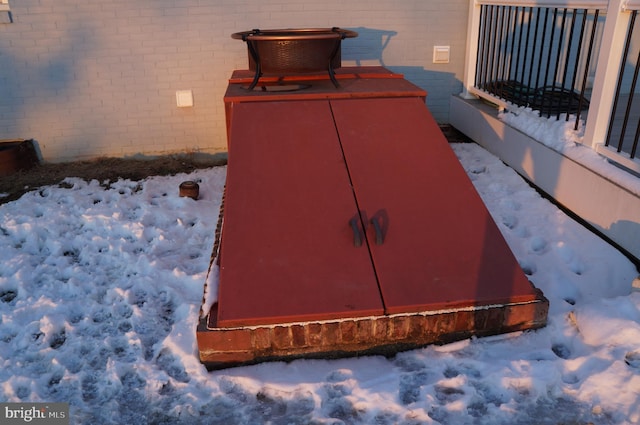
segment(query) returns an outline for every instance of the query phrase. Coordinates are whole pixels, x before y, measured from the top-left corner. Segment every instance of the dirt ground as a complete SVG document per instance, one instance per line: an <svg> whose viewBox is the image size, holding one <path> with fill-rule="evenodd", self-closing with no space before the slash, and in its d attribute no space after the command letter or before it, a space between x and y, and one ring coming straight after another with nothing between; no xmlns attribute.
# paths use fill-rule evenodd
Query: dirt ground
<svg viewBox="0 0 640 425"><path fill-rule="evenodd" d="M193 155L186 154L162 156L153 159L103 158L88 161L81 161L53 164L47 163L38 165L28 170L21 171L5 177L0 177L0 195L0 204L13 201L19 198L24 194L40 187L59 184L67 177L77 177L89 181L94 179L106 185L121 178L136 181L150 176L161 175L173 175L179 173L187 173L196 169L207 168L226 164L226 155ZM441 128L446 138L451 142L466 142L471 141L452 127L444 125Z"/></svg>
<svg viewBox="0 0 640 425"><path fill-rule="evenodd" d="M105 185L116 181L120 178L134 180L141 180L149 176L164 175L172 175L180 173L187 173L197 169L226 165L226 155L208 155L204 156L188 155L171 155L148 159L137 159L103 158L87 161L82 161L52 164L48 163L38 165L28 170L24 170L5 177L0 177L0 193L7 196L0 196L0 205L20 198L23 194L43 186L60 184L67 177L77 177L89 181L94 179Z"/></svg>

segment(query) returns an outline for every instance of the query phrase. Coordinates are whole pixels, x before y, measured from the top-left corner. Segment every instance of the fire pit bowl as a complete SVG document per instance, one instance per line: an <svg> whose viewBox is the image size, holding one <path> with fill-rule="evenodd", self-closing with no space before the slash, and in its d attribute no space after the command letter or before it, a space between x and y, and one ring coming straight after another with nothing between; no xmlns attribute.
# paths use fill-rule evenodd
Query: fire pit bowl
<svg viewBox="0 0 640 425"><path fill-rule="evenodd" d="M339 86L333 70L341 66L341 41L346 38L357 37L357 32L335 28L292 29L261 30L257 29L232 34L232 38L242 40L247 43L249 62L249 69L255 72L254 79L249 87L250 91L256 86L260 77L265 74L278 75L290 75L312 73L327 71L331 80L335 86Z"/></svg>

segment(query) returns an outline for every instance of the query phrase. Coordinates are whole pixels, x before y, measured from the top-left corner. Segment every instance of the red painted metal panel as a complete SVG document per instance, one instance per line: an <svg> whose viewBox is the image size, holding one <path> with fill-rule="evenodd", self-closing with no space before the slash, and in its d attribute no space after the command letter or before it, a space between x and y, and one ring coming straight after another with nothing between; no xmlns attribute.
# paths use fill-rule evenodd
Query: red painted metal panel
<svg viewBox="0 0 640 425"><path fill-rule="evenodd" d="M354 78L340 80L341 89L336 89L329 80L305 81L297 81L303 86L309 83L307 88L299 90L287 91L273 91L247 90L246 86L239 84L230 84L225 94L225 102L259 102L289 100L343 99L381 97L404 97L408 96L425 97L427 92L404 79L403 78L376 78L372 79Z"/></svg>
<svg viewBox="0 0 640 425"><path fill-rule="evenodd" d="M417 98L386 98L375 99L331 100L332 110L364 221L369 224L367 233L387 313L395 313L511 302L523 302L535 299L535 293L435 121L422 101ZM372 218L377 219L384 236L384 244L376 245Z"/></svg>
<svg viewBox="0 0 640 425"><path fill-rule="evenodd" d="M218 326L225 327L373 315L384 313L367 246L354 247L354 238L349 222L357 210L328 101L289 101L285 102L256 102L235 104L231 126L224 221L221 246Z"/></svg>

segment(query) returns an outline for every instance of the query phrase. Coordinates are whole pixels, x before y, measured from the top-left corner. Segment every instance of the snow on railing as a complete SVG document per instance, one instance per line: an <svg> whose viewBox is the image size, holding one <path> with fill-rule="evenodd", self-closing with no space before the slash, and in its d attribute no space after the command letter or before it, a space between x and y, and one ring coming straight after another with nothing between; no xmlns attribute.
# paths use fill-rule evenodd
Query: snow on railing
<svg viewBox="0 0 640 425"><path fill-rule="evenodd" d="M640 0L582 0L578 1L484 0L472 0L469 17L468 46L463 96L481 97L494 103L501 109L508 109L514 105L530 107L542 116L575 121L576 131L581 120L585 131L581 141L606 157L640 173L638 142L640 135L640 96L640 85L636 84L640 69L640 29L633 31L640 23L634 11L640 10Z"/></svg>

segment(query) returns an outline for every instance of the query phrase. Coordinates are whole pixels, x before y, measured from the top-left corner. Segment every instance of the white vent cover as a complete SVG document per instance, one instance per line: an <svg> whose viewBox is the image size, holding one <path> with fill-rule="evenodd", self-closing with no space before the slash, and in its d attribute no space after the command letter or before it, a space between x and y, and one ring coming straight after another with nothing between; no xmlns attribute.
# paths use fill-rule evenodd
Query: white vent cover
<svg viewBox="0 0 640 425"><path fill-rule="evenodd" d="M450 46L434 46L433 55L433 63L449 63L450 57Z"/></svg>

